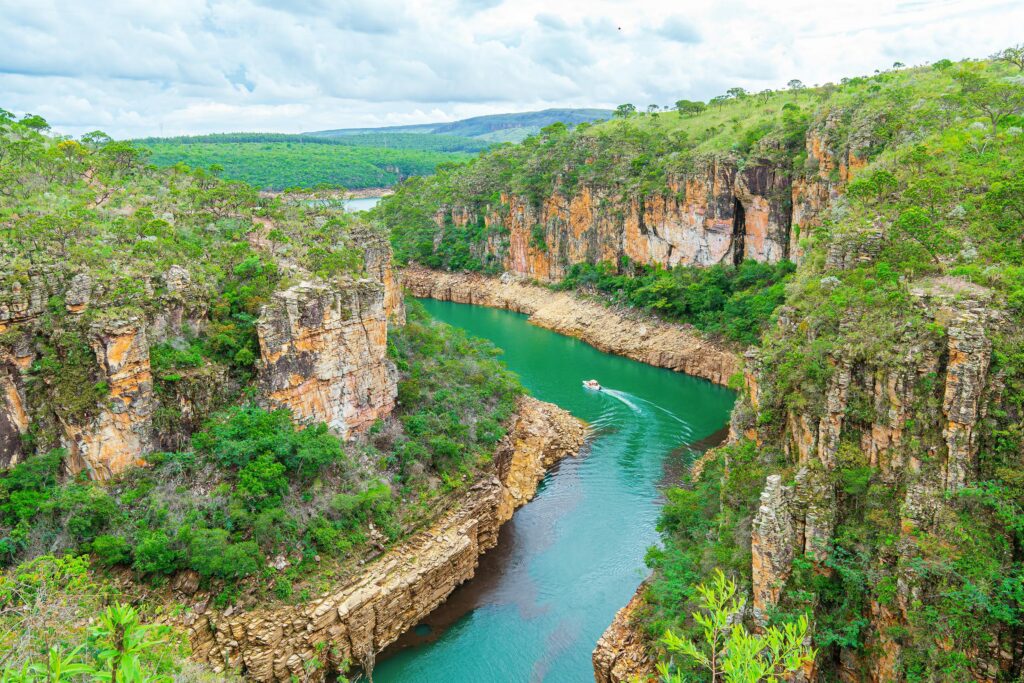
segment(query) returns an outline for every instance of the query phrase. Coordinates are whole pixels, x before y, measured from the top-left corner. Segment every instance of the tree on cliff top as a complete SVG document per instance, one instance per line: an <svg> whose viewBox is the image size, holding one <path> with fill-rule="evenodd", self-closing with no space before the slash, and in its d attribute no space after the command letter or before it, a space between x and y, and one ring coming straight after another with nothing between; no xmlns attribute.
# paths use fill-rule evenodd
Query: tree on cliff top
<svg viewBox="0 0 1024 683"><path fill-rule="evenodd" d="M637 110L635 105L627 103L628 104L622 104L617 107L614 112L614 116L618 118L627 118L636 113Z"/></svg>
<svg viewBox="0 0 1024 683"><path fill-rule="evenodd" d="M1024 71L1024 43L1009 47L993 55L994 59L1000 60L1016 66L1020 71Z"/></svg>

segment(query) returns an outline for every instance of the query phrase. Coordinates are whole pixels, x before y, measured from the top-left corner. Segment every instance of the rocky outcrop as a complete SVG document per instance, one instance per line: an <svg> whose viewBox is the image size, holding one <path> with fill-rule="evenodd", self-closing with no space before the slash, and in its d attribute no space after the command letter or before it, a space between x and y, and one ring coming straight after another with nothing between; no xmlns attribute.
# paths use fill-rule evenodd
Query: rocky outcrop
<svg viewBox="0 0 1024 683"><path fill-rule="evenodd" d="M643 606L642 585L629 603L617 612L613 621L599 639L592 655L595 683L649 683L659 680L655 667L656 662L648 655L646 639L633 622L635 613Z"/></svg>
<svg viewBox="0 0 1024 683"><path fill-rule="evenodd" d="M953 281L927 281L914 288L919 314L932 322L932 333L908 333L889 362L838 357L817 414L790 411L780 435L747 422L733 429L733 438L752 438L768 450L780 444L792 467L788 481L778 474L768 476L751 527L752 587L755 616L762 617L780 601L796 556L810 559L826 574L837 520L862 503L853 492L840 486L842 472L871 472L872 481L891 490L893 549L880 571L891 572L896 593L887 604L869 603L866 610L868 653L841 650L839 671L847 680L894 681L900 668L901 640L892 634L908 629L907 612L928 591L913 566L928 549L918 547L919 534L937 529L942 519L954 514L951 501L958 490L977 482L980 422L986 415L986 396L1000 380L989 375L994 337L1007 325L981 288ZM771 383L770 368L760 367L755 357L749 365L755 370L734 414L756 414L763 397L759 386ZM999 671L998 656L977 654L979 670ZM789 325L784 310L779 325Z"/></svg>
<svg viewBox="0 0 1024 683"><path fill-rule="evenodd" d="M29 426L29 420L22 372L32 362L32 352L22 337L16 341L8 351L0 347L0 470L15 465L21 458L21 440L23 435L27 433Z"/></svg>
<svg viewBox="0 0 1024 683"><path fill-rule="evenodd" d="M92 346L97 362L92 374L109 392L84 421L61 421L57 430L68 453L67 470L104 480L138 462L154 448L177 448L187 444L191 432L239 386L230 379L226 365L211 362L175 373L175 382L155 398L149 360L149 346L160 342L178 346L205 333L213 294L183 266L173 265L141 283L147 297L142 304L119 308L124 317L104 322L111 314L110 294L86 272L71 273L51 268L0 282L0 469L15 465L22 457L22 440L31 422L53 414L44 397L30 405L25 392L26 379L38 346L52 332L39 322L47 315L55 316L51 325L74 331ZM391 411L397 392L395 370L386 357L387 324L404 322L402 295L387 241L377 233L367 230L352 237L364 250L366 280L302 284L275 294L258 326L262 363L260 377L268 404L290 408L301 425L324 420L342 437L364 428ZM51 308L62 299L63 311Z"/></svg>
<svg viewBox="0 0 1024 683"><path fill-rule="evenodd" d="M149 356L149 348L144 324L136 318L106 322L94 329L92 338L100 375L108 387L109 392L96 416L85 424L63 423L64 443L69 455L64 465L74 474L85 470L91 479L105 480L133 465L141 463L141 457L152 450L153 388Z"/></svg>
<svg viewBox="0 0 1024 683"><path fill-rule="evenodd" d="M513 510L531 498L547 466L579 450L586 434L583 424L555 406L524 397L495 458L495 471L468 490L427 529L394 548L363 569L359 576L305 605L259 609L231 616L207 612L202 605L186 619L194 658L210 664L217 671L239 666L248 679L256 681L320 680L347 660L371 668L375 655L435 609L461 583L473 577L479 556L496 544L500 525L511 517ZM311 671L308 664L318 660L324 665Z"/></svg>
<svg viewBox="0 0 1024 683"><path fill-rule="evenodd" d="M400 280L393 266L391 248L386 235L367 228L359 228L352 234L352 239L363 248L365 268L370 277L384 286L384 309L389 322L400 325L405 323L404 297Z"/></svg>
<svg viewBox="0 0 1024 683"><path fill-rule="evenodd" d="M567 292L557 292L510 277L492 278L474 274L448 273L417 267L409 267L402 273L403 283L414 296L501 308L530 315L530 323L559 333L577 338L603 351L625 356L641 362L682 372L723 385L742 367L738 355L731 349L708 340L695 328L663 322L648 315L608 307L599 302L586 300Z"/></svg>
<svg viewBox="0 0 1024 683"><path fill-rule="evenodd" d="M721 263L737 263L745 259L774 263L785 258L789 250L792 194L788 172L768 164L750 164L741 169L731 162L712 159L694 174L670 179L663 193L620 201L619 191L584 185L570 194L554 193L538 205L514 194L502 194L500 206L481 216L460 207L449 208L437 216L438 225L464 225L476 221L502 236L490 239L479 255L484 262L498 261L506 271L544 281L560 281L573 263L606 261L616 263L623 257L646 264L706 266Z"/></svg>
<svg viewBox="0 0 1024 683"><path fill-rule="evenodd" d="M276 293L265 307L257 324L261 355L259 373L264 396L271 405L290 409L296 422L300 424L323 422L335 433L344 438L364 429L391 412L397 396L397 372L387 356L387 320L384 285L371 279L336 283L306 282Z"/></svg>

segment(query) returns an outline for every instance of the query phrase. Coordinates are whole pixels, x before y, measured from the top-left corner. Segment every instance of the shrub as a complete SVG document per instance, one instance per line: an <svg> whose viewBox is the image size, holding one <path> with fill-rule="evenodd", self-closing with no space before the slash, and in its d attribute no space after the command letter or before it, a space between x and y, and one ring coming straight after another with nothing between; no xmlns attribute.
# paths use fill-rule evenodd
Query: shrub
<svg viewBox="0 0 1024 683"><path fill-rule="evenodd" d="M132 559L132 550L130 545L123 537L111 535L99 535L92 541L91 548L93 553L100 564L107 567L124 564L130 564Z"/></svg>
<svg viewBox="0 0 1024 683"><path fill-rule="evenodd" d="M134 569L142 574L169 575L175 572L179 568L182 554L172 546L172 542L164 531L142 532L134 550L135 558L133 564Z"/></svg>
<svg viewBox="0 0 1024 683"><path fill-rule="evenodd" d="M232 543L226 530L219 529L200 529L195 531L189 544L189 566L204 577L214 577L224 579L240 579L259 572L263 566L263 558L256 543L252 541Z"/></svg>
<svg viewBox="0 0 1024 683"><path fill-rule="evenodd" d="M288 482L285 476L286 466L277 461L271 453L265 453L249 463L239 472L237 492L250 508L254 510L265 509L279 505L283 494L288 491Z"/></svg>

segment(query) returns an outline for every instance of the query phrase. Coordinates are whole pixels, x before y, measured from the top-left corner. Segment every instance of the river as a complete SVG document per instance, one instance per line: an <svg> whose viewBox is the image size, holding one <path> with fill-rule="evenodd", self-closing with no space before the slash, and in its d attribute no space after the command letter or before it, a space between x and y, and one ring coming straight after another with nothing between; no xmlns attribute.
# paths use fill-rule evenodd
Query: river
<svg viewBox="0 0 1024 683"><path fill-rule="evenodd" d="M596 641L647 574L643 559L646 549L659 540L655 527L661 503L658 491L668 465L689 461L697 443L721 432L734 402L734 393L709 382L601 352L577 340L529 325L526 316L507 311L425 299L422 303L434 317L490 340L505 351L504 360L536 398L558 404L591 424L596 433L581 457L565 459L546 476L536 498L518 511L502 529L498 546L483 556L477 577L456 590L444 605L380 656L373 678L376 683L429 683L584 682L593 680L590 656ZM599 392L583 389L581 380L597 378L605 388Z"/></svg>

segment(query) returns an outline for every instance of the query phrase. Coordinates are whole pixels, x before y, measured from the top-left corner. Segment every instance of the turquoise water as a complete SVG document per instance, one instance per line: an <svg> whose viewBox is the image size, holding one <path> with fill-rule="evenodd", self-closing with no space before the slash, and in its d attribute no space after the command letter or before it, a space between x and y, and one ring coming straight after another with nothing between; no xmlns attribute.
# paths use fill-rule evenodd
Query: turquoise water
<svg viewBox="0 0 1024 683"><path fill-rule="evenodd" d="M432 316L490 340L505 351L504 360L536 398L558 404L591 424L596 434L581 457L566 459L547 475L535 500L520 509L502 531L498 546L483 556L477 577L454 592L447 602L379 660L373 676L375 683L402 682L472 683L553 681L558 682L593 681L590 655L600 635L647 574L643 558L646 549L658 541L655 526L660 505L658 486L665 475L666 457L671 453L686 459L692 451L684 446L708 438L725 426L734 398L733 392L708 382L600 352L579 341L529 325L525 316L505 311L425 299L423 303ZM606 389L598 393L581 388L582 379L597 378Z"/></svg>
<svg viewBox="0 0 1024 683"><path fill-rule="evenodd" d="M362 198L355 198L344 200L344 208L346 212L351 212L365 211L371 209L379 203L381 197L366 197Z"/></svg>

